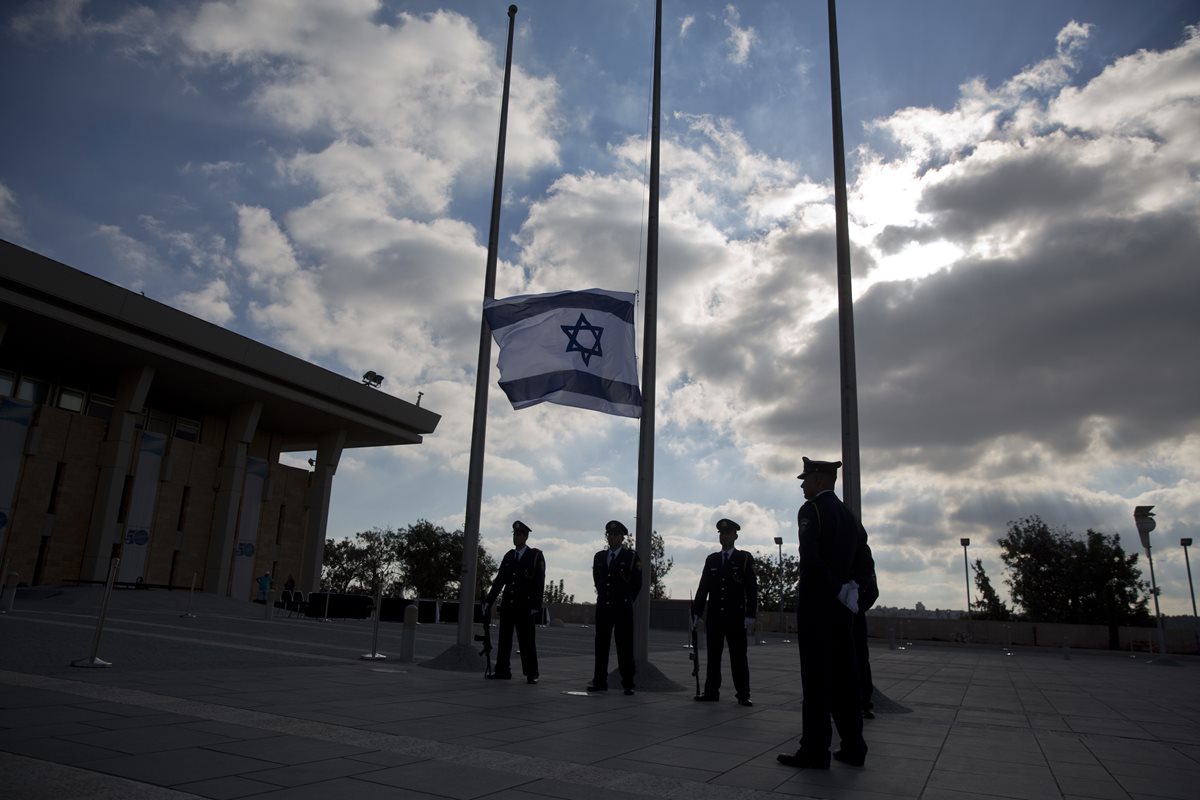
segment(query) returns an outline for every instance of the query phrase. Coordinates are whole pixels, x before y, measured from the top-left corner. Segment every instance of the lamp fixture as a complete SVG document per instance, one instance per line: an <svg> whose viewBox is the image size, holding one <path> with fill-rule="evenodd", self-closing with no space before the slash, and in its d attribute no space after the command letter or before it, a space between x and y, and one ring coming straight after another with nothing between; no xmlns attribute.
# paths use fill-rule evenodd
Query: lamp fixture
<svg viewBox="0 0 1200 800"><path fill-rule="evenodd" d="M385 379L384 376L380 375L372 370L368 370L362 377L362 383L373 388L378 388Z"/></svg>

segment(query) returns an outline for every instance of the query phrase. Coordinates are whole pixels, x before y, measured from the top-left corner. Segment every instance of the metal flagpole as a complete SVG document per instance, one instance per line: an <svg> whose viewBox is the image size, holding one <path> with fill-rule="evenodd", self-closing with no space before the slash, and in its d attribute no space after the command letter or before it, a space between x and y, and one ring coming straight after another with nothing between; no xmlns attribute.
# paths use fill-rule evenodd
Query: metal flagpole
<svg viewBox="0 0 1200 800"><path fill-rule="evenodd" d="M481 323L464 531L463 560L460 582L457 644L434 660L441 665L469 670L477 669L478 655L474 650L472 633L475 583L476 583L488 393L490 376L491 333L480 307ZM494 298L505 148L514 29L517 6L508 6L509 23L495 174L488 243L484 295L485 300Z"/></svg>
<svg viewBox="0 0 1200 800"><path fill-rule="evenodd" d="M839 305L839 347L840 357L843 502L861 522L861 495L857 393L849 237L845 162L841 105L839 59L837 38L835 0L828 0L828 11L835 190L837 280Z"/></svg>
<svg viewBox="0 0 1200 800"><path fill-rule="evenodd" d="M653 483L654 461L657 293L658 269L658 211L659 203L661 58L662 2L656 0L649 191L649 207L647 232L646 279L643 297L644 309L642 365L642 406L639 443L636 519L636 550L648 580L635 605L634 655L639 667L647 663L650 610L649 596L652 590L651 541L653 526Z"/></svg>

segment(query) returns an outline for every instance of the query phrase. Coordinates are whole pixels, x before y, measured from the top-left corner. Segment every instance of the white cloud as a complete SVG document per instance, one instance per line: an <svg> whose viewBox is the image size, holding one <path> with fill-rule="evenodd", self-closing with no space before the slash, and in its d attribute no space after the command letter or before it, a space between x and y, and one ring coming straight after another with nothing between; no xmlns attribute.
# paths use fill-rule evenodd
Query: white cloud
<svg viewBox="0 0 1200 800"><path fill-rule="evenodd" d="M740 27L740 14L735 6L731 4L725 7L725 15L724 24L730 30L726 42L729 51L727 57L729 62L739 66L745 66L748 62L751 49L758 41L757 31L752 27Z"/></svg>
<svg viewBox="0 0 1200 800"><path fill-rule="evenodd" d="M695 22L695 15L688 15L680 19L679 37L682 39L686 38L689 30Z"/></svg>
<svg viewBox="0 0 1200 800"><path fill-rule="evenodd" d="M224 325L234 318L235 314L229 303L230 291L224 280L214 279L201 289L193 292L184 291L179 293L171 300L172 304L186 312L219 325Z"/></svg>
<svg viewBox="0 0 1200 800"><path fill-rule="evenodd" d="M21 239L25 234L25 227L18 210L19 205L15 194L4 184L0 182L0 236L12 240Z"/></svg>

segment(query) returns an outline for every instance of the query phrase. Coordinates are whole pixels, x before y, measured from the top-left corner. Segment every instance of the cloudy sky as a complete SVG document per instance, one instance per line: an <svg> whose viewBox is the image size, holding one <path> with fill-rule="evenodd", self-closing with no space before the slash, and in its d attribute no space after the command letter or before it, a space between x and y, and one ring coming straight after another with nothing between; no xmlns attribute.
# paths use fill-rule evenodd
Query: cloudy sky
<svg viewBox="0 0 1200 800"><path fill-rule="evenodd" d="M1190 612L1180 537L1200 534L1200 55L1200 3L1055 0L842 2L839 24L857 338L864 520L877 556L885 606L963 607L962 535L1002 587L997 540L1009 521L1036 513L1052 525L1116 532L1133 548L1132 506L1157 505L1156 565L1166 611ZM345 453L335 483L330 536L424 519L461 527L508 3L369 0L231 0L156 4L121 0L13 0L0 9L0 236L355 379L369 368L387 376L381 389L440 412L443 422L423 446ZM795 552L800 457L840 458L832 167L825 2L665 2L655 524L676 564L667 581L673 597L687 597L722 516L742 522L741 547L773 553L776 534ZM644 275L653 1L523 0L517 19L497 295L594 287L637 292ZM507 547L510 519L523 518L569 592L590 596L588 568L606 519L634 520L638 422L554 405L512 412L492 372L482 536L494 554Z"/></svg>

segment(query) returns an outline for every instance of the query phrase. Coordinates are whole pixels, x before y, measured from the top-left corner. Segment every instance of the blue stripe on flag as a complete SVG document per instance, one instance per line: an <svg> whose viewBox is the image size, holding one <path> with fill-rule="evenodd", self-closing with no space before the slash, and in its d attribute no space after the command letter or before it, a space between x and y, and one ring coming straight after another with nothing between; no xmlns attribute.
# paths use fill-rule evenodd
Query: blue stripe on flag
<svg viewBox="0 0 1200 800"><path fill-rule="evenodd" d="M641 394L637 385L604 379L590 373L573 370L555 372L499 383L513 405L538 399L555 392L566 391L595 397L612 403L637 406L641 405Z"/></svg>
<svg viewBox="0 0 1200 800"><path fill-rule="evenodd" d="M498 303L486 308L484 312L490 327L494 331L522 320L548 312L568 309L599 310L610 314L630 324L634 323L634 307L632 303L606 295L588 291L575 291L532 296L527 300L517 303Z"/></svg>

